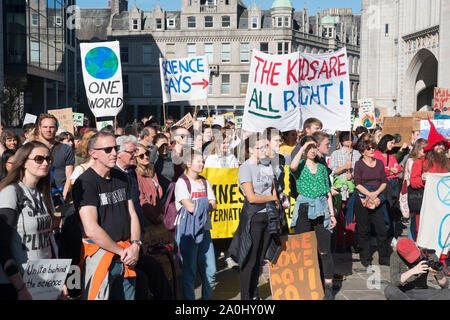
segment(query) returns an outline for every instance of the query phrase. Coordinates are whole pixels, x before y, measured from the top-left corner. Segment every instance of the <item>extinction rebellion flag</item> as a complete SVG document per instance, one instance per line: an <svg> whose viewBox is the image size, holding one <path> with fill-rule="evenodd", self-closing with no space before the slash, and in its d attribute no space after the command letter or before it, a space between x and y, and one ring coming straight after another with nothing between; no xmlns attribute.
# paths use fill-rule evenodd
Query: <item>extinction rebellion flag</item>
<svg viewBox="0 0 450 320"><path fill-rule="evenodd" d="M81 58L84 83L89 106L92 112L96 118L101 117L115 117L121 110L123 106L123 93L122 74L120 58L120 52L119 41L111 42L87 43L80 43Z"/></svg>

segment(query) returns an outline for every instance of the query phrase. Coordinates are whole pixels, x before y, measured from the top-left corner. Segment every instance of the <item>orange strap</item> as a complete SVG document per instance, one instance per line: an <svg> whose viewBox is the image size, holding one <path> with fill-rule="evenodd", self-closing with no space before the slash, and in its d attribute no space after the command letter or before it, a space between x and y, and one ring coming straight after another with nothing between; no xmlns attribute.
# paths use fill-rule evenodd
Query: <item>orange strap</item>
<svg viewBox="0 0 450 320"><path fill-rule="evenodd" d="M105 253L102 257L92 278L90 290L88 300L94 300L98 294L102 283L105 278L110 267L114 256L114 252L105 251ZM91 257L101 248L93 242L88 238L82 240L83 246L83 255L81 265L85 265L84 264L86 257ZM125 265L124 278L132 277L136 277L136 272L132 269ZM127 241L120 241L116 243L125 250L132 245Z"/></svg>

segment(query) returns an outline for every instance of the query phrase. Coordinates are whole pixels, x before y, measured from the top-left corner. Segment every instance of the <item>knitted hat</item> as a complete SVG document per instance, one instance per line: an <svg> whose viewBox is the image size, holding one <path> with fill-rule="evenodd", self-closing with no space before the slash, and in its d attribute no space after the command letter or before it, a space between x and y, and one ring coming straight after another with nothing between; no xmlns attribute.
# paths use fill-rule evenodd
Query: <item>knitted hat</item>
<svg viewBox="0 0 450 320"><path fill-rule="evenodd" d="M438 132L435 127L434 123L430 121L429 117L428 116L428 120L430 124L430 132L428 138L428 144L424 149L424 153L433 149L435 145L441 142L445 142L445 145L446 149L450 149L450 143L440 134Z"/></svg>
<svg viewBox="0 0 450 320"><path fill-rule="evenodd" d="M401 238L397 243L397 251L400 255L402 257L408 262L410 263L414 263L420 256L420 251L418 248L411 239L407 238Z"/></svg>

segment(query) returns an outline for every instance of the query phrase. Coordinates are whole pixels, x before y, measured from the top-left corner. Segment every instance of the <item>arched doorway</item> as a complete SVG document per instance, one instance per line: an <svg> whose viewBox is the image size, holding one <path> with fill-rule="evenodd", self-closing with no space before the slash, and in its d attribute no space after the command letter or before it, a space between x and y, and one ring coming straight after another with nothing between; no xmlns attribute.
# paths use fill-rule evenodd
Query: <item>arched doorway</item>
<svg viewBox="0 0 450 320"><path fill-rule="evenodd" d="M405 80L405 85L403 95L404 106L411 111L417 111L421 109L432 108L433 104L432 102L434 94L434 89L437 85L438 73L438 61L433 53L426 49L421 49L413 58L406 73Z"/></svg>

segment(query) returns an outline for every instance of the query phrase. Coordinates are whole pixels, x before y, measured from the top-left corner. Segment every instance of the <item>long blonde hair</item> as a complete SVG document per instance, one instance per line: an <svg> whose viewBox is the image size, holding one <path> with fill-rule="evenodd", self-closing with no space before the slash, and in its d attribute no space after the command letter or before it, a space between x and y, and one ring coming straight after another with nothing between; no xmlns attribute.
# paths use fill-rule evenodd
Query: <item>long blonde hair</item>
<svg viewBox="0 0 450 320"><path fill-rule="evenodd" d="M149 164L145 166L141 164L136 160L136 169L139 174L145 177L153 177L154 175L155 170L154 169L154 165L150 163ZM150 151L147 147L143 145L138 143L137 148L141 148L145 150L147 153L147 151L150 152Z"/></svg>

